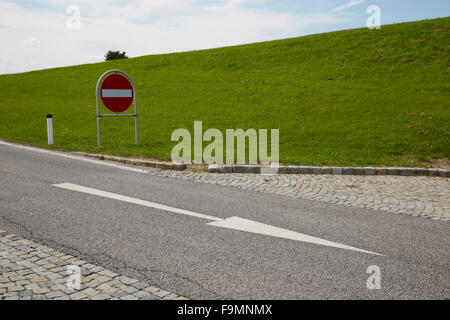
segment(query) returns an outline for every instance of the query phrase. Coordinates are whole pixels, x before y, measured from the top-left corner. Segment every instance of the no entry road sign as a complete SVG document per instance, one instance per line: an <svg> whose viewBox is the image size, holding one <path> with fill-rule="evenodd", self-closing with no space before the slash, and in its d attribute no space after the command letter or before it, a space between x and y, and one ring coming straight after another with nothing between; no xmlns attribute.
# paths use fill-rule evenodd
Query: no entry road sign
<svg viewBox="0 0 450 320"><path fill-rule="evenodd" d="M133 100L133 89L129 80L120 74L111 74L104 80L101 86L101 97L102 101L107 108L112 111L117 113L122 112L127 110L131 104Z"/></svg>
<svg viewBox="0 0 450 320"><path fill-rule="evenodd" d="M132 80L125 72L117 69L113 69L108 71L101 75L97 82L96 91L97 119L98 147L101 147L100 123L100 119L103 117L135 117L135 143L138 143L137 109L136 89ZM99 96L106 107L110 110L117 114L100 114ZM134 99L134 114L120 114L120 112L126 111L130 106Z"/></svg>

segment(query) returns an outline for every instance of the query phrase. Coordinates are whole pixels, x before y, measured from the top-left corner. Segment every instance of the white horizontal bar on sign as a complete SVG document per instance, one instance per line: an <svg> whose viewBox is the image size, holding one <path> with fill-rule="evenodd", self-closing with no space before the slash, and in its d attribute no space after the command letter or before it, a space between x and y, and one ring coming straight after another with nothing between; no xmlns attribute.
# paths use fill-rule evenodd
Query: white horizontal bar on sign
<svg viewBox="0 0 450 320"><path fill-rule="evenodd" d="M131 98L132 96L132 90L128 89L102 89L102 97L107 98Z"/></svg>

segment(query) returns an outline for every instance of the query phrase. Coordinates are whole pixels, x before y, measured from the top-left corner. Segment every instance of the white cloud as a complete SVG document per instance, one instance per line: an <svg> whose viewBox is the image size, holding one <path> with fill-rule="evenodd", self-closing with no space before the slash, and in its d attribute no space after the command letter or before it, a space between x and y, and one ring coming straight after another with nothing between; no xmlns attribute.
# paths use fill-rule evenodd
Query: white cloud
<svg viewBox="0 0 450 320"><path fill-rule="evenodd" d="M116 0L41 0L50 9L34 8L23 8L12 0L0 2L0 20L2 24L0 35L2 42L7 44L0 52L0 73L20 72L39 68L43 66L52 67L78 64L101 61L108 50L117 50L126 51L128 56L132 57L141 55L208 48L285 38L305 34L310 26L334 24L345 19L332 13L316 13L267 10L262 5L266 0L227 0L207 2L203 0L132 0L124 2ZM67 8L74 4L81 8L81 28L73 30L67 28ZM34 45L23 51L25 43ZM35 59L39 59L39 63L30 63Z"/></svg>
<svg viewBox="0 0 450 320"><path fill-rule="evenodd" d="M366 1L364 0L351 0L349 3L342 5L331 10L330 12L339 12L356 5L358 5Z"/></svg>

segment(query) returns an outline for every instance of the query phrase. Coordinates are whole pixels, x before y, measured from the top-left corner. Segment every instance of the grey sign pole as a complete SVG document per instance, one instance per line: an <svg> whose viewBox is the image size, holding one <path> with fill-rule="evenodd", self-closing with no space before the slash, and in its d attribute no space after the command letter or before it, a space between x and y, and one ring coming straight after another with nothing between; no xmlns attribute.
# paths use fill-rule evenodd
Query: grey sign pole
<svg viewBox="0 0 450 320"><path fill-rule="evenodd" d="M100 119L102 117L135 117L135 143L138 144L138 133L137 110L137 100L136 89L133 81L129 75L122 71L117 69L113 69L108 71L107 71L101 75L101 76L98 80L96 87L96 97L97 119L97 127L98 143L98 147L101 147L101 140ZM99 109L99 89L103 79L111 73L120 74L126 77L130 82L132 86L133 91L134 109L134 114L118 114L120 113L112 114L100 114Z"/></svg>

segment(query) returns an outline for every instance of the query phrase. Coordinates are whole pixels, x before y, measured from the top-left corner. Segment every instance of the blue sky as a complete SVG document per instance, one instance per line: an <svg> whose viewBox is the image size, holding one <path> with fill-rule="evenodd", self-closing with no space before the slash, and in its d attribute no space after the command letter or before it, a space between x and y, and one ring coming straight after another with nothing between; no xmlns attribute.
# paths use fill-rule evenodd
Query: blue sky
<svg viewBox="0 0 450 320"><path fill-rule="evenodd" d="M377 5L381 11L381 24L387 24L450 16L450 0L277 0L94 0L0 0L0 38L3 44L0 53L0 74L20 72L45 68L102 61L104 53L109 49L126 51L130 57L142 55L209 48L292 37L317 33L353 28L365 27L369 16L365 10L371 5ZM80 28L75 28L73 23L68 25L68 19L73 22L73 11L67 11L72 4L80 10Z"/></svg>

